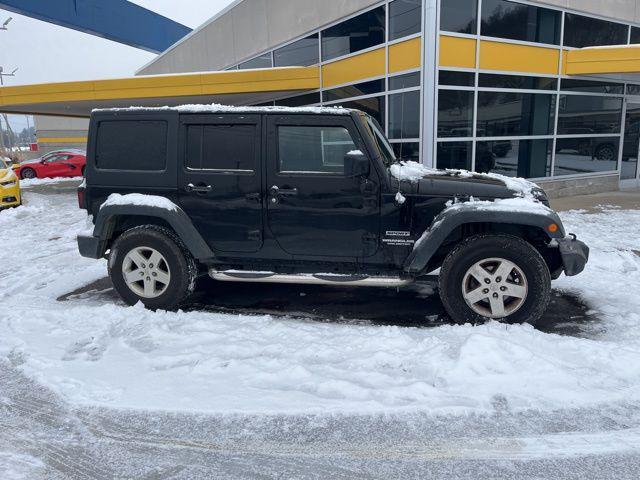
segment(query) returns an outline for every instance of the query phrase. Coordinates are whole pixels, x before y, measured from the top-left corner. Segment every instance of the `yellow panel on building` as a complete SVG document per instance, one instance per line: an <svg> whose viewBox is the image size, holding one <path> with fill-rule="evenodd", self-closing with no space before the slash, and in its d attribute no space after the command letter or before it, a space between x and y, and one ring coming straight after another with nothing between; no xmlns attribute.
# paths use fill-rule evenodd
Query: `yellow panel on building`
<svg viewBox="0 0 640 480"><path fill-rule="evenodd" d="M380 48L372 51L327 64L322 67L323 83L323 87L329 87L354 82L368 78L386 75L386 53L385 48Z"/></svg>
<svg viewBox="0 0 640 480"><path fill-rule="evenodd" d="M480 69L503 71L544 74L557 74L560 66L560 51L556 49L550 48L515 44L491 41L481 41L480 52Z"/></svg>
<svg viewBox="0 0 640 480"><path fill-rule="evenodd" d="M592 74L636 73L640 71L640 45L632 45L623 47L587 48L569 51L566 54L566 75Z"/></svg>
<svg viewBox="0 0 640 480"><path fill-rule="evenodd" d="M440 58L439 63L441 67L472 68L476 68L476 40L467 38L454 37L443 35L440 38Z"/></svg>
<svg viewBox="0 0 640 480"><path fill-rule="evenodd" d="M421 50L422 38L418 37L407 41L402 42L389 46L389 73L394 73L419 68L421 65Z"/></svg>

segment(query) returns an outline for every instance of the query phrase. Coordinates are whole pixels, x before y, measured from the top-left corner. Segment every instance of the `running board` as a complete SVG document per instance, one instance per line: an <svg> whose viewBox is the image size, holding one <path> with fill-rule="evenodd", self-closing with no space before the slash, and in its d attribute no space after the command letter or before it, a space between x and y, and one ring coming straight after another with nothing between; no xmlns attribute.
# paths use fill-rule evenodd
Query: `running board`
<svg viewBox="0 0 640 480"><path fill-rule="evenodd" d="M209 272L209 276L215 280L226 282L265 283L277 283L307 285L361 286L364 287L396 287L405 286L413 283L413 279L402 279L398 277L373 277L365 275L314 274L279 274L271 272L260 272L229 270L227 271L217 271L212 268Z"/></svg>

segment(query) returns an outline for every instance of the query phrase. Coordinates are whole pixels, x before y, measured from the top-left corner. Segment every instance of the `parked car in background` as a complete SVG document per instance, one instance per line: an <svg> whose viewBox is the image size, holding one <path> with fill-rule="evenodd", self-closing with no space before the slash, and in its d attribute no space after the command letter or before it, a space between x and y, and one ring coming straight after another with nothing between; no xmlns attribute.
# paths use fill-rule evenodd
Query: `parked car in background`
<svg viewBox="0 0 640 480"><path fill-rule="evenodd" d="M22 179L43 178L68 177L78 177L84 175L86 163L86 154L83 150L70 149L51 152L37 159L21 163L18 167L14 169L18 177Z"/></svg>
<svg viewBox="0 0 640 480"><path fill-rule="evenodd" d="M0 210L21 205L21 199L19 179L8 163L4 158L0 158Z"/></svg>

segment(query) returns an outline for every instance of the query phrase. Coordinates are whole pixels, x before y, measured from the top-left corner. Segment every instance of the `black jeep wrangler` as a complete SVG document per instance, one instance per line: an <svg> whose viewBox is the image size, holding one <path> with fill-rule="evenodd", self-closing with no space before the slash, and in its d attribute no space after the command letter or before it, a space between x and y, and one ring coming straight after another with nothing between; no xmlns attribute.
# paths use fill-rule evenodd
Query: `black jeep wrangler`
<svg viewBox="0 0 640 480"><path fill-rule="evenodd" d="M91 258L108 258L108 269L115 288L127 304L141 302L149 308L174 309L186 302L201 275L208 275L218 281L400 287L439 269L439 293L447 311L456 322L476 322L496 318L511 323L536 322L548 306L551 278L581 273L588 259L588 248L573 237L568 237L557 214L550 209L544 192L528 182L469 172L428 170L419 164L397 160L379 125L370 116L355 110L331 108L237 108L212 105L153 109L119 109L94 111L91 121L85 184L78 189L79 204L93 216L94 233L77 238L81 255Z"/></svg>

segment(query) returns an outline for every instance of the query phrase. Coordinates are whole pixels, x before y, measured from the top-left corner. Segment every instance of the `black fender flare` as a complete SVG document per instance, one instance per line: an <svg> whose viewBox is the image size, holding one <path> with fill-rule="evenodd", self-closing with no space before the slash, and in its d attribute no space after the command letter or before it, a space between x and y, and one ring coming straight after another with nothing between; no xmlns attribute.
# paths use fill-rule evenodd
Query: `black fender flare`
<svg viewBox="0 0 640 480"><path fill-rule="evenodd" d="M104 254L108 243L112 236L117 218L122 217L150 217L164 220L175 232L195 259L202 261L214 258L215 255L194 226L189 217L179 206L175 205L175 209L169 209L157 206L126 204L114 204L101 207L96 217L93 235L97 249L95 258L101 258Z"/></svg>
<svg viewBox="0 0 640 480"><path fill-rule="evenodd" d="M531 212L511 211L504 209L474 205L474 201L457 205L444 211L434 219L431 225L416 243L413 250L405 261L403 267L406 272L412 274L421 274L433 256L453 231L462 225L477 223L485 223L522 226L539 228L551 239L563 239L566 235L562 222L558 214L550 209L541 208ZM552 224L558 225L557 231L551 232L548 227Z"/></svg>

